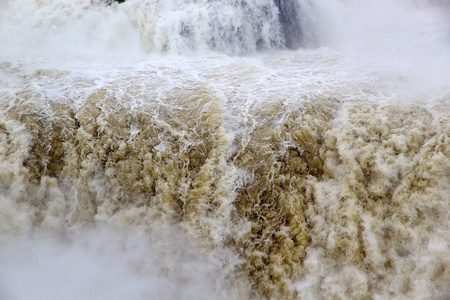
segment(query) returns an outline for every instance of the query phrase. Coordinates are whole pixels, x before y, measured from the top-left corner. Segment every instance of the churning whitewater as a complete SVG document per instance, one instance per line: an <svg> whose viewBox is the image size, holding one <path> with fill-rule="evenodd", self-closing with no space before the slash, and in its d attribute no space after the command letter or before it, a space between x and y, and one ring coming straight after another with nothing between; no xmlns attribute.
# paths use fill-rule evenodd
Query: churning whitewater
<svg viewBox="0 0 450 300"><path fill-rule="evenodd" d="M162 299L450 299L450 7L447 1L393 0L166 0L128 0L123 2L92 0L1 0L0 5L0 300Z"/></svg>

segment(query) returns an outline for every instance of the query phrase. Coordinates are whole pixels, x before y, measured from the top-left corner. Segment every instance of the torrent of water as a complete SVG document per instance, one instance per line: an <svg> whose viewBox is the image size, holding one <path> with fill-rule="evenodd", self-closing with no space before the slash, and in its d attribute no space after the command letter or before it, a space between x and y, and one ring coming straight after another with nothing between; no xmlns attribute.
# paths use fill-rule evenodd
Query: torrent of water
<svg viewBox="0 0 450 300"><path fill-rule="evenodd" d="M446 1L381 0L375 1L169 0L128 0L124 2L79 0L0 1L0 299L433 299L450 298L450 109L450 11Z"/></svg>

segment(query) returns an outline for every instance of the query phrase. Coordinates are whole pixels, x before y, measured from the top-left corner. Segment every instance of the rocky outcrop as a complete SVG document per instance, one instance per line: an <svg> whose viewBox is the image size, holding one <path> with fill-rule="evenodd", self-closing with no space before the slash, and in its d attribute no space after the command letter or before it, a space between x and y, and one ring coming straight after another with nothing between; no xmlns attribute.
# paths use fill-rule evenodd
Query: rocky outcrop
<svg viewBox="0 0 450 300"><path fill-rule="evenodd" d="M285 46L290 49L297 49L301 47L303 43L303 34L301 26L299 1L295 0L274 0L275 3L279 10L279 19L283 29L283 33L285 38Z"/></svg>

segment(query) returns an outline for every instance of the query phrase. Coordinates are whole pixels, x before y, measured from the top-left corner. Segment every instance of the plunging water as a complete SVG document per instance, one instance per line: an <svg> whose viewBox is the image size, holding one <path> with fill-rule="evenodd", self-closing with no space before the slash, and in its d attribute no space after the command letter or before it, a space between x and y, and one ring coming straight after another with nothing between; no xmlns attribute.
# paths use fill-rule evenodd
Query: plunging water
<svg viewBox="0 0 450 300"><path fill-rule="evenodd" d="M129 0L119 4L96 1L7 0L0 3L0 299L446 299L450 297L450 213L450 75L448 7L445 2L393 1L247 1Z"/></svg>

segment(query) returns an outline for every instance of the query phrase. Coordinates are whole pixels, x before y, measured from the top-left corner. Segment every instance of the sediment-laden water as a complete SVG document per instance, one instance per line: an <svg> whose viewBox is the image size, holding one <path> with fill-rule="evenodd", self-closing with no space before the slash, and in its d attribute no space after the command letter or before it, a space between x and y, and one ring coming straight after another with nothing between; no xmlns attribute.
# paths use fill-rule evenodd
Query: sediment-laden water
<svg viewBox="0 0 450 300"><path fill-rule="evenodd" d="M0 1L0 300L29 299L446 299L450 298L450 12L446 1L337 1L283 1L129 0L121 4L84 0Z"/></svg>

